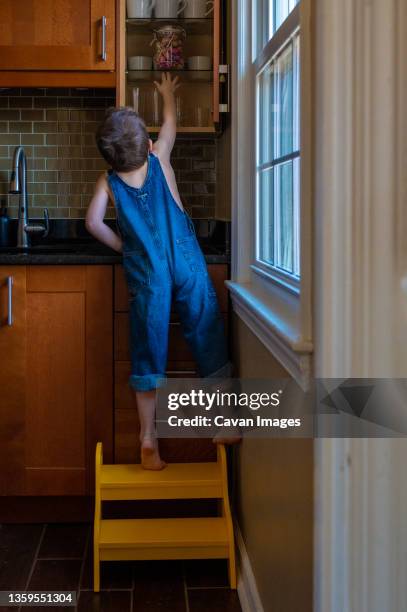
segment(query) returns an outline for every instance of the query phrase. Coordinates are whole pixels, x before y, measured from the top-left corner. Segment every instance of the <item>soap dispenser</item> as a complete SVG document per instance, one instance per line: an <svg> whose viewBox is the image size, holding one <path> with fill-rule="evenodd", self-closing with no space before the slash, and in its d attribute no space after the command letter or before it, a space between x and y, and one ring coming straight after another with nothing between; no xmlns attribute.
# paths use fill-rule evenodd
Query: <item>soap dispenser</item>
<svg viewBox="0 0 407 612"><path fill-rule="evenodd" d="M8 214L5 200L2 200L0 210L0 247L6 247L10 246L10 220Z"/></svg>

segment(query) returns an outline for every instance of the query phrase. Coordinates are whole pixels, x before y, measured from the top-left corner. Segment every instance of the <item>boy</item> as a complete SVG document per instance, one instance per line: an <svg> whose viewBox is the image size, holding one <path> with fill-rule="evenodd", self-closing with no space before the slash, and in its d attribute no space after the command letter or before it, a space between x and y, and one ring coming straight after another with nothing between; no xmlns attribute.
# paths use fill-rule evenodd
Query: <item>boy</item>
<svg viewBox="0 0 407 612"><path fill-rule="evenodd" d="M105 244L123 254L123 264L130 295L130 340L132 364L130 386L135 390L140 423L141 461L144 469L162 470L166 464L161 460L155 433L155 391L161 379L165 378L170 310L173 299L181 321L183 331L198 364L200 375L222 377L231 375L223 326L215 292L206 268L206 263L197 241L192 221L183 209L170 159L176 136L176 113L174 93L178 86L178 78L172 79L169 74L163 74L161 83L154 83L163 98L163 123L157 140L153 146L141 118L129 108L111 109L95 135L99 151L112 169L98 179L95 191L87 213L86 224L88 231ZM120 237L103 222L109 199L115 205Z"/></svg>

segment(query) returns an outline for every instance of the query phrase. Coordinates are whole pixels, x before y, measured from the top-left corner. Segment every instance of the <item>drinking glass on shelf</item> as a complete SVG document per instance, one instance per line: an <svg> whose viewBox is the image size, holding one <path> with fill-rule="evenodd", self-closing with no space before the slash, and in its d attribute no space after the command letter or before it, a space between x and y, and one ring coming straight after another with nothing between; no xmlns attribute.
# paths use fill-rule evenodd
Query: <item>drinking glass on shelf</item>
<svg viewBox="0 0 407 612"><path fill-rule="evenodd" d="M139 114L141 118L145 121L146 125L150 125L152 121L153 117L153 110L151 102L151 93L139 87L132 87L132 97L133 109Z"/></svg>
<svg viewBox="0 0 407 612"><path fill-rule="evenodd" d="M177 125L182 126L184 117L183 116L183 102L181 97L180 96L176 96L175 100L176 108L176 117Z"/></svg>
<svg viewBox="0 0 407 612"><path fill-rule="evenodd" d="M196 106L193 110L193 123L194 127L209 127L210 109L205 107L200 106Z"/></svg>
<svg viewBox="0 0 407 612"><path fill-rule="evenodd" d="M152 102L151 125L153 126L159 126L160 124L160 98L158 90L154 88L153 92L152 93Z"/></svg>
<svg viewBox="0 0 407 612"><path fill-rule="evenodd" d="M132 98L133 108L136 113L140 114L140 88L138 87L133 87L132 90Z"/></svg>

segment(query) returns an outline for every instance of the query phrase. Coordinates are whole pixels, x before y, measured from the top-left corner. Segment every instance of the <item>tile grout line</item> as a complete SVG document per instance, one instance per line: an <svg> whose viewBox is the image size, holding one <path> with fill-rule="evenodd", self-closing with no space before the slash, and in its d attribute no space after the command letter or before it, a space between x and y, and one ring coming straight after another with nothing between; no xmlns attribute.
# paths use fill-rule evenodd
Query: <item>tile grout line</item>
<svg viewBox="0 0 407 612"><path fill-rule="evenodd" d="M91 527L89 526L84 548L82 559L81 567L76 592L77 598L75 610L77 608L80 596L80 588L83 576L86 558L87 556L89 544L90 539Z"/></svg>
<svg viewBox="0 0 407 612"><path fill-rule="evenodd" d="M37 547L36 548L31 569L28 576L25 587L25 591L29 590L28 589L29 584L33 574L35 565L37 561L40 548L43 541L47 525L46 523L45 523L42 530Z"/></svg>
<svg viewBox="0 0 407 612"><path fill-rule="evenodd" d="M135 566L133 562L132 569L132 579L130 597L130 612L133 612L134 604L134 599L135 579Z"/></svg>
<svg viewBox="0 0 407 612"><path fill-rule="evenodd" d="M185 564L183 561L183 573L184 593L186 609L186 612L190 612L189 604L188 589L187 590L186 575Z"/></svg>
<svg viewBox="0 0 407 612"><path fill-rule="evenodd" d="M38 556L37 561L82 561L83 557L82 556L80 557L39 557Z"/></svg>

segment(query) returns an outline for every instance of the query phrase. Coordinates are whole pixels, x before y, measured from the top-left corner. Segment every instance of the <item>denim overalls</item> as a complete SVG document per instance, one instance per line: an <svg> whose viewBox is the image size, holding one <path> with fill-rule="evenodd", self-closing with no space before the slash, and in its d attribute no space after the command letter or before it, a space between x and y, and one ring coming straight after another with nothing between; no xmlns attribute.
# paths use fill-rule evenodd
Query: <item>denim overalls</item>
<svg viewBox="0 0 407 612"><path fill-rule="evenodd" d="M179 315L184 335L192 351L202 377L211 376L225 377L231 374L222 318L219 309L215 291L207 271L205 259L199 246L192 221L186 212L182 211L172 196L158 158L153 154L149 154L147 176L141 188L132 187L126 183L113 171L109 170L108 181L114 196L118 223L123 242L123 264L130 295L130 337L132 368L129 384L136 390L145 391L155 389L165 377L171 305L172 301Z"/></svg>

